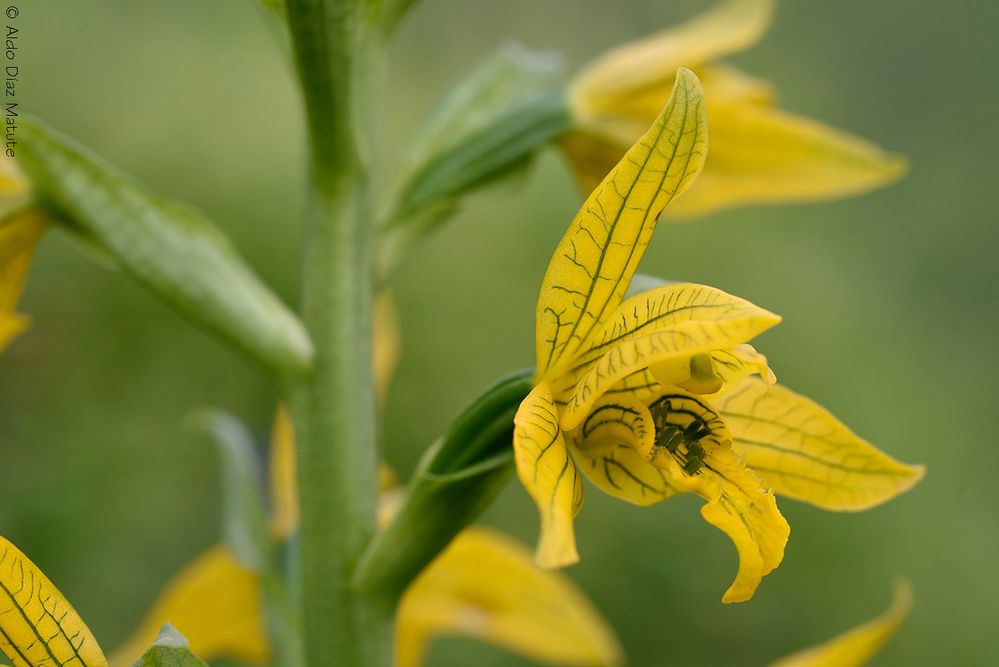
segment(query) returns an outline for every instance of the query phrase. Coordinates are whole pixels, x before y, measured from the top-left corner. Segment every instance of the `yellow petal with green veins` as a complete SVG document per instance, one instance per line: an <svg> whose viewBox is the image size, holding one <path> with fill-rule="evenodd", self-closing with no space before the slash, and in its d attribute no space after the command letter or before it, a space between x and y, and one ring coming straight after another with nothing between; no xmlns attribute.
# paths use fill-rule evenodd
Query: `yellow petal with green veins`
<svg viewBox="0 0 999 667"><path fill-rule="evenodd" d="M701 169L707 149L707 133L702 94L697 78L688 70L680 69L671 99L646 134L638 140L582 206L555 252L545 275L537 306L537 368L542 379L554 378L572 364L575 354L589 346L605 321L621 302L664 207L688 186Z"/></svg>
<svg viewBox="0 0 999 667"><path fill-rule="evenodd" d="M732 347L751 339L779 322L780 317L756 307L739 317L731 319L681 322L670 328L623 340L614 345L579 379L561 415L561 426L568 432L580 424L596 400L621 380L642 369L651 368L655 371L656 365Z"/></svg>
<svg viewBox="0 0 999 667"><path fill-rule="evenodd" d="M661 394L662 386L649 369L642 369L624 378L608 389L604 396L610 399L626 395L639 402L646 403Z"/></svg>
<svg viewBox="0 0 999 667"><path fill-rule="evenodd" d="M686 322L707 322L740 321L757 317L780 318L748 301L712 287L690 283L675 283L648 290L626 300L616 309L603 326L590 347L579 359L573 368L573 372L578 372L600 357L616 344L656 331L669 329Z"/></svg>
<svg viewBox="0 0 999 667"><path fill-rule="evenodd" d="M535 560L541 567L559 567L578 562L573 525L573 519L582 507L583 487L558 425L558 417L550 390L546 384L540 383L524 400L515 416L513 441L516 466L519 478L538 507L541 523L540 537Z"/></svg>
<svg viewBox="0 0 999 667"><path fill-rule="evenodd" d="M663 385L674 385L692 393L700 395L714 395L734 387L749 375L758 374L769 384L776 382L776 377L768 365L765 357L748 344L743 344L726 349L685 357L654 365L652 371Z"/></svg>
<svg viewBox="0 0 999 667"><path fill-rule="evenodd" d="M270 657L266 636L258 577L242 567L225 547L216 546L188 565L169 582L152 608L142 620L134 633L112 656L114 667L125 667L141 656L156 638L164 623L172 623L188 640L192 652L207 661L223 657L254 663L263 663Z"/></svg>
<svg viewBox="0 0 999 667"><path fill-rule="evenodd" d="M640 452L651 450L655 435L655 428L648 410L644 404L628 396L611 397L607 395L600 400L580 428L570 435L571 448L579 467L593 484L610 495L640 506L645 506L660 502L684 490L674 488L665 472L651 464Z"/></svg>
<svg viewBox="0 0 999 667"><path fill-rule="evenodd" d="M774 384L777 380L776 376L770 368L766 357L758 352L754 347L748 344L743 344L711 353L714 364L714 372L722 381L724 392L726 387L734 387L747 377L755 374L759 375L765 384Z"/></svg>
<svg viewBox="0 0 999 667"><path fill-rule="evenodd" d="M781 562L790 529L777 507L774 496L747 467L731 447L731 438L721 417L701 398L676 390L671 390L649 407L656 429L655 444L642 452L652 463L666 472L675 486L696 493L708 501L700 510L704 519L727 534L739 552L739 569L735 580L721 599L726 603L746 601L752 597L763 576L771 572Z"/></svg>
<svg viewBox="0 0 999 667"><path fill-rule="evenodd" d="M82 667L101 667L109 664L98 643L86 625L69 602L35 564L8 540L0 536L0 649L15 667L48 667L52 665L78 665Z"/></svg>
<svg viewBox="0 0 999 667"><path fill-rule="evenodd" d="M884 502L912 488L924 476L924 468L899 462L856 435L826 410L808 399L778 385L768 386L758 379L752 377L712 400L733 434L735 446L751 469L779 494L832 510L851 511L863 510Z"/></svg>
<svg viewBox="0 0 999 667"><path fill-rule="evenodd" d="M36 247L47 228L45 217L39 212L34 210L16 214L0 223L0 353L18 335L26 329L29 323L27 318L16 313L16 307L25 283L30 263Z"/></svg>
<svg viewBox="0 0 999 667"><path fill-rule="evenodd" d="M401 601L398 616L396 648L396 667L417 667L422 664L427 643L433 636L450 634L475 637L541 663L600 667L622 664L621 652L613 633L579 589L570 581L559 574L538 569L531 561L530 553L519 544L495 531L473 527L462 532L453 542L412 584Z"/></svg>
<svg viewBox="0 0 999 667"><path fill-rule="evenodd" d="M750 47L760 39L769 26L773 12L774 0L728 0L690 21L646 38L628 43L603 55L577 76L570 92L571 104L574 114L586 118L607 113L615 114L632 99L648 91L665 88L669 85L678 67L694 67L723 55Z"/></svg>
<svg viewBox="0 0 999 667"><path fill-rule="evenodd" d="M681 201L670 209L670 216L686 217L703 215L724 208L738 205L827 200L858 194L892 183L903 176L907 167L904 158L886 152L872 143L819 122L774 108L754 105L711 105L712 152L702 176Z"/></svg>
<svg viewBox="0 0 999 667"><path fill-rule="evenodd" d="M912 597L911 586L905 582L896 584L892 606L883 614L867 623L850 630L822 644L795 653L772 663L770 667L860 667L868 662L892 637L905 621L911 607Z"/></svg>

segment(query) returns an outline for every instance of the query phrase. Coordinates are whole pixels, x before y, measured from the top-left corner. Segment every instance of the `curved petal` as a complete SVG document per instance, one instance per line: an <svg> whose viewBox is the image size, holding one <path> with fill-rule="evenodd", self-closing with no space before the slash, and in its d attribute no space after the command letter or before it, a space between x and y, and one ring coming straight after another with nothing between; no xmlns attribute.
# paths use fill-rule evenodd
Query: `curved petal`
<svg viewBox="0 0 999 667"><path fill-rule="evenodd" d="M642 335L671 328L686 322L736 322L759 317L780 318L746 300L709 286L691 283L672 283L642 292L624 301L607 320L590 346L578 360L572 370L577 373L591 364L615 345Z"/></svg>
<svg viewBox="0 0 999 667"><path fill-rule="evenodd" d="M396 648L397 667L419 667L428 642L433 636L449 634L476 637L538 662L584 666L612 666L622 663L621 652L612 631L580 590L568 579L556 573L538 569L531 562L531 555L523 546L494 531L473 527L462 532L453 542L411 585L402 599L398 614Z"/></svg>
<svg viewBox="0 0 999 667"><path fill-rule="evenodd" d="M730 387L735 387L747 377L758 374L765 385L771 385L777 382L776 376L770 368L766 357L758 352L754 347L748 344L742 344L711 353L714 374L720 379L723 391Z"/></svg>
<svg viewBox="0 0 999 667"><path fill-rule="evenodd" d="M735 448L742 456L748 466L779 494L831 510L858 511L880 504L910 489L924 476L924 466L904 464L885 454L854 433L827 411L810 400L781 386L768 386L756 378L747 378L732 390L712 399L733 435Z"/></svg>
<svg viewBox="0 0 999 667"><path fill-rule="evenodd" d="M178 629L188 640L192 651L206 661L223 656L253 663L265 663L269 657L258 578L240 565L228 550L217 545L188 565L169 582L130 638L112 656L113 665L124 667L140 657L156 638L161 627L168 622Z"/></svg>
<svg viewBox="0 0 999 667"><path fill-rule="evenodd" d="M702 398L677 390L670 391L650 406L657 433L655 444L643 453L652 463L666 472L676 486L698 494L708 502L700 509L704 519L727 534L739 552L739 569L735 580L721 599L725 603L746 601L751 598L762 578L781 563L790 528L777 508L774 496L746 466L731 447L731 438L721 417Z"/></svg>
<svg viewBox="0 0 999 667"><path fill-rule="evenodd" d="M556 250L548 267L537 303L536 355L538 372L542 379L553 379L572 364L575 354L589 345L606 319L621 302L664 207L687 187L700 170L706 153L707 133L702 94L697 78L687 70L680 69L671 99L650 128L629 150L582 206Z"/></svg>
<svg viewBox="0 0 999 667"><path fill-rule="evenodd" d="M868 662L892 637L905 621L911 607L912 597L911 586L906 582L900 582L895 588L893 601L889 609L880 616L862 625L852 629L822 644L792 654L772 663L770 667L860 667Z"/></svg>
<svg viewBox="0 0 999 667"><path fill-rule="evenodd" d="M572 520L581 508L583 500L583 486L559 428L556 409L548 386L543 383L537 386L522 403L514 419L514 452L518 476L537 506L541 522L541 532L535 560L541 567L561 567L578 561Z"/></svg>
<svg viewBox="0 0 999 667"><path fill-rule="evenodd" d="M569 94L573 113L585 119L606 114L619 114L637 99L652 91L666 89L671 83L677 68L697 66L726 54L745 49L756 43L768 29L775 4L773 0L727 0L709 11L682 24L637 41L630 42L605 54L577 75Z"/></svg>
<svg viewBox="0 0 999 667"><path fill-rule="evenodd" d="M8 540L0 536L0 651L7 656L15 667L37 667L78 664L84 667L105 667L109 664L94 636L66 598L33 562Z"/></svg>
<svg viewBox="0 0 999 667"><path fill-rule="evenodd" d="M580 468L592 483L608 494L636 505L645 506L659 502L684 491L673 486L665 472L651 464L641 453L651 448L655 437L655 427L647 407L631 396L621 395L616 397L605 396L598 402L582 425L569 436L573 452Z"/></svg>
<svg viewBox="0 0 999 667"><path fill-rule="evenodd" d="M580 378L568 398L561 419L562 428L567 431L578 426L596 400L621 380L638 371L650 368L655 376L657 367L687 360L694 356L733 347L749 340L778 323L781 319L770 312L744 302L753 307L740 310L729 319L680 322L668 328L633 337L626 337L611 346ZM656 377L662 383L666 378Z"/></svg>
<svg viewBox="0 0 999 667"><path fill-rule="evenodd" d="M26 329L29 323L27 318L16 313L16 307L25 283L30 263L36 247L48 227L43 215L37 211L27 211L0 222L0 353L18 335Z"/></svg>
<svg viewBox="0 0 999 667"><path fill-rule="evenodd" d="M622 379L605 392L604 397L613 398L626 395L646 405L662 393L662 386L649 369L642 369L629 375Z"/></svg>

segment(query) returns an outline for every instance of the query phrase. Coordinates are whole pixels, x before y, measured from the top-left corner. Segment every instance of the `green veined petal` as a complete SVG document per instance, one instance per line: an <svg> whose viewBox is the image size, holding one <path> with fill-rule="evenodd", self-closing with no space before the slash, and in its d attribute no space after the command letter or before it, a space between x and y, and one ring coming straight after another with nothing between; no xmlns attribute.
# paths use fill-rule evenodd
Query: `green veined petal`
<svg viewBox="0 0 999 667"><path fill-rule="evenodd" d="M606 493L636 505L645 506L660 502L685 490L674 487L665 472L651 464L641 453L650 449L655 437L655 428L647 407L627 394L613 397L606 396L601 399L581 426L569 436L572 450L580 468L591 482Z"/></svg>
<svg viewBox="0 0 999 667"><path fill-rule="evenodd" d="M661 286L641 293L624 301L608 319L590 347L578 360L573 369L574 373L590 364L616 344L656 331L668 329L685 322L710 322L737 321L760 316L779 318L746 300L712 287L690 283L675 283Z"/></svg>
<svg viewBox="0 0 999 667"><path fill-rule="evenodd" d="M649 130L629 151L585 202L554 253L544 279L537 306L537 369L542 378L553 378L572 363L575 353L586 348L598 333L605 320L620 303L648 243L662 209L689 185L702 166L707 147L707 133L702 94L698 80L689 70L680 70L670 101Z"/></svg>
<svg viewBox="0 0 999 667"><path fill-rule="evenodd" d="M895 588L893 601L889 609L880 616L862 625L852 629L822 644L792 654L772 663L770 667L860 667L868 662L892 637L905 621L911 607L912 595L911 586L906 582L900 582Z"/></svg>
<svg viewBox="0 0 999 667"><path fill-rule="evenodd" d="M766 357L758 352L754 347L748 344L740 344L727 349L712 352L711 357L714 365L713 369L715 374L719 379L722 385L721 391L737 386L745 378L755 374L759 375L763 383L770 385L774 384L777 380L776 376L770 368Z"/></svg>
<svg viewBox="0 0 999 667"><path fill-rule="evenodd" d="M108 663L96 639L69 602L56 587L32 561L7 539L0 535L0 650L11 660L14 667L48 667L52 665L68 665L76 663L84 667L106 667Z"/></svg>
<svg viewBox="0 0 999 667"><path fill-rule="evenodd" d="M427 643L436 635L455 634L478 638L538 662L599 667L622 663L621 652L612 631L579 589L569 580L557 573L542 570L532 565L530 552L514 541L491 530L473 527L462 532L452 543L412 584L401 601L398 616L396 647L396 667L417 667L422 664Z"/></svg>
<svg viewBox="0 0 999 667"><path fill-rule="evenodd" d="M782 559L790 528L777 508L774 496L746 466L732 448L731 438L720 416L702 398L674 389L670 390L650 406L657 433L655 444L643 453L652 463L666 472L676 486L698 494L708 502L700 509L704 519L727 534L739 552L739 569L735 580L721 599L726 603L746 601L751 598L762 578L778 566Z"/></svg>
<svg viewBox="0 0 999 667"><path fill-rule="evenodd" d="M561 427L567 431L576 428L586 415L595 401L619 381L640 370L650 368L655 372L657 365L690 358L696 355L729 348L746 342L779 322L780 318L763 309L754 307L731 319L681 322L669 328L622 340L612 346L579 380L561 415Z"/></svg>
<svg viewBox="0 0 999 667"><path fill-rule="evenodd" d="M807 502L829 510L863 510L884 502L912 488L924 475L924 468L899 462L856 435L827 411L810 400L778 385L768 386L758 379L749 377L732 390L712 399L733 435L736 447L750 467L779 494Z"/></svg>
<svg viewBox="0 0 999 667"><path fill-rule="evenodd" d="M543 383L538 385L522 403L514 419L514 449L516 466L519 478L538 507L541 521L541 533L535 561L542 567L561 567L578 561L572 520L581 508L583 499L583 486L559 428L557 412L548 386Z"/></svg>

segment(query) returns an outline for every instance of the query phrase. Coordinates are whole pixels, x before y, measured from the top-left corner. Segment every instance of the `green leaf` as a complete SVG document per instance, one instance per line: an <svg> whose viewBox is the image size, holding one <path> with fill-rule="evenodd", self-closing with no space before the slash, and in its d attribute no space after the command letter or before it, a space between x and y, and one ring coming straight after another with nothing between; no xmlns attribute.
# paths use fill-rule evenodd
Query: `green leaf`
<svg viewBox="0 0 999 667"><path fill-rule="evenodd" d="M383 232L383 264L390 269L414 242L428 233L454 212L462 196L524 167L536 152L568 128L570 121L559 79L562 63L550 53L535 53L514 44L501 50L445 96L422 126L410 146L394 209L386 216Z"/></svg>
<svg viewBox="0 0 999 667"><path fill-rule="evenodd" d="M268 565L271 546L267 524L267 516L261 491L261 470L251 435L239 420L221 411L212 411L197 416L197 423L204 428L218 447L221 458L223 503L223 530L226 543L241 564L256 572L262 572Z"/></svg>
<svg viewBox="0 0 999 667"><path fill-rule="evenodd" d="M207 663L196 656L189 649L187 640L169 623L163 626L157 639L140 659L133 663L132 667L208 667Z"/></svg>
<svg viewBox="0 0 999 667"><path fill-rule="evenodd" d="M393 598L399 596L410 582L468 525L492 502L505 485L513 471L512 435L514 413L532 388L533 368L515 373L495 383L457 417L442 440L427 451L413 476L397 514L389 526L374 539L362 557L355 575L355 582L360 588Z"/></svg>
<svg viewBox="0 0 999 667"><path fill-rule="evenodd" d="M53 210L53 217L70 225L109 254L121 268L195 324L211 332L279 376L304 373L312 366L313 346L301 322L253 272L228 241L202 212L159 196L63 136L35 121L24 119L20 125L19 164L29 176L44 206Z"/></svg>

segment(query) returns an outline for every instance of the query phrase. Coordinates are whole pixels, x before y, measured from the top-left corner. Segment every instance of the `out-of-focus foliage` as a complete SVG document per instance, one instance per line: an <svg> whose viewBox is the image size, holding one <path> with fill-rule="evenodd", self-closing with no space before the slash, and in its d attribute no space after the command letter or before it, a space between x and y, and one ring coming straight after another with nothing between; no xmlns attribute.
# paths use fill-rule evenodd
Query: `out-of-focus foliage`
<svg viewBox="0 0 999 667"><path fill-rule="evenodd" d="M640 271L718 286L784 316L784 323L761 340L781 381L818 400L867 438L903 459L925 462L931 472L915 492L860 516L839 516L787 501L781 508L794 527L786 561L749 605L721 607L716 594L736 562L722 536L701 521L685 498L640 513L594 492L578 535L587 545L586 560L569 572L616 628L634 664L656 664L667 641L674 664L764 664L866 617L882 604L883 584L901 572L911 577L919 598L906 625L876 659L885 664L993 665L999 659L987 625L999 587L991 562L999 549L999 492L991 406L999 363L992 338L999 319L993 291L999 272L991 253L999 243L995 201L986 187L999 167L999 135L988 131L999 104L991 73L999 66L999 18L988 0L951 5L897 1L809 3L786 0L764 42L730 61L778 85L785 107L858 132L908 156L911 170L901 183L864 197L829 204L728 211L706 221L659 230ZM254 430L266 434L276 398L262 378L133 285L85 259L60 235L41 245L19 306L34 325L0 355L0 444L6 475L0 490L0 529L45 568L107 647L125 638L122 616L140 614L169 576L218 537L216 454L182 426L190 411L210 404L255 419ZM246 1L147 3L53 0L43 10L22 2L23 104L162 192L205 209L288 303L294 303L303 179L302 134L289 70L252 3ZM386 404L388 457L404 473L475 392L499 375L530 363L533 353L533 308L544 266L581 198L557 155L550 153L520 190L505 186L470 200L452 224L401 268L394 286L402 330L402 362ZM425 3L400 25L388 116L398 138L409 132L446 87L511 36L534 48L562 50L572 71L610 48L703 11L710 2L478 1ZM524 665L498 650L465 640L441 640L432 648L429 665ZM529 542L535 535L530 500L513 484L485 519Z"/></svg>

